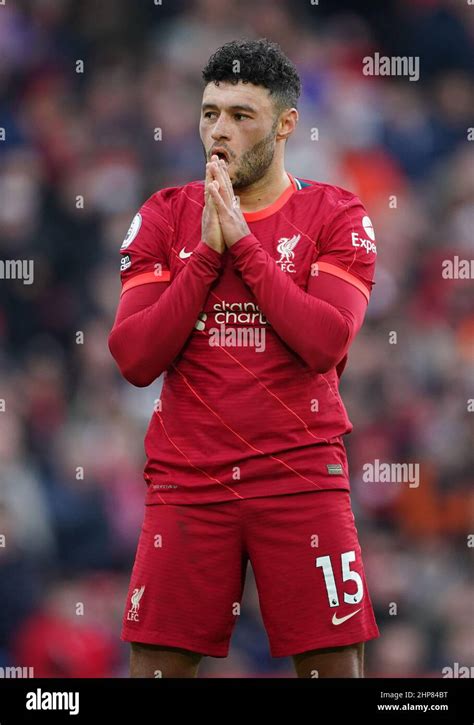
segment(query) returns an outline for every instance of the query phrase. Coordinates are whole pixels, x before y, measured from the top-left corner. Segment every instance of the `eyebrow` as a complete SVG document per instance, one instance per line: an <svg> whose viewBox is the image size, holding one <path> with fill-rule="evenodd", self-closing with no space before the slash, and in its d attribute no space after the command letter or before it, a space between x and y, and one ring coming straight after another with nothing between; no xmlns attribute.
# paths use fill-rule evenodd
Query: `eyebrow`
<svg viewBox="0 0 474 725"><path fill-rule="evenodd" d="M256 109L248 105L242 104L230 106L227 108L232 111L246 111L252 113L257 113ZM215 104L211 103L203 103L201 110L204 111L207 109L216 109L219 107Z"/></svg>

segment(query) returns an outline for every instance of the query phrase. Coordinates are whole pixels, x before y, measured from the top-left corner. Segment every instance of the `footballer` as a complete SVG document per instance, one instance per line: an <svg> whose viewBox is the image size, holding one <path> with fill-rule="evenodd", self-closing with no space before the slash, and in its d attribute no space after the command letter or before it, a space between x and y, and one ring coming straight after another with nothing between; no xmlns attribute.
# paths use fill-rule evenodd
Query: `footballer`
<svg viewBox="0 0 474 725"><path fill-rule="evenodd" d="M199 130L205 157L204 179L157 191L138 209L121 248L121 296L108 346L124 378L135 386L150 386L162 373L165 380L145 437L145 512L123 618L122 639L131 643L131 677L196 677L202 656L226 657L239 610L249 560L254 573L262 616L272 657L292 657L297 677L364 677L364 642L380 636L368 590L351 503L348 467L343 437L353 429L338 390L351 343L361 328L374 283L376 248L374 230L366 209L353 192L298 176L285 170L285 146L297 126L300 80L295 68L276 43L264 39L227 42L212 55L202 72L204 82Z"/></svg>

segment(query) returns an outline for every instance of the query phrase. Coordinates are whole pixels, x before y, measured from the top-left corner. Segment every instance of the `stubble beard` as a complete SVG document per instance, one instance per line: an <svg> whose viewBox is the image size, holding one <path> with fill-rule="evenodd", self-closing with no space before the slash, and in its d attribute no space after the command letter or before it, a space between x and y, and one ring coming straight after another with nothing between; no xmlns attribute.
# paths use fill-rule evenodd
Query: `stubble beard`
<svg viewBox="0 0 474 725"><path fill-rule="evenodd" d="M277 122L275 122L269 133L243 154L237 167L233 172L231 181L234 190L241 190L246 188L263 178L271 165L273 160L276 146L275 134ZM208 161L206 152L203 145L206 162Z"/></svg>

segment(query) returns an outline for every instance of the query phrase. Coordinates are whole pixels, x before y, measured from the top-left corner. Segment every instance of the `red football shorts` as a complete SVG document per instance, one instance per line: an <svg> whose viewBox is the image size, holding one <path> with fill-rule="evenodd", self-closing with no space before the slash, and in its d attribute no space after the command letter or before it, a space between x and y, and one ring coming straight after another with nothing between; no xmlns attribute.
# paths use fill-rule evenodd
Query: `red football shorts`
<svg viewBox="0 0 474 725"><path fill-rule="evenodd" d="M380 636L367 586L349 492L345 490L320 490L316 491L199 505L150 504L146 506L123 619L122 640L177 647L215 657L227 657L232 632L239 614L247 565L250 560L255 576L262 616L273 657L288 656L315 649L353 644Z"/></svg>

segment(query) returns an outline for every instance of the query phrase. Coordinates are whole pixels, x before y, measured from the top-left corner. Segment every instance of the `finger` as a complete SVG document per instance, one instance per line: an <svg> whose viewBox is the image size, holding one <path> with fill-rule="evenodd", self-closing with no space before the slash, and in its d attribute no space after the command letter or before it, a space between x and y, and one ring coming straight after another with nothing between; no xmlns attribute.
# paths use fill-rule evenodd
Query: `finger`
<svg viewBox="0 0 474 725"><path fill-rule="evenodd" d="M209 190L211 198L214 202L218 212L221 212L227 210L227 208L224 200L219 192L219 187L218 182L215 180L209 184Z"/></svg>
<svg viewBox="0 0 474 725"><path fill-rule="evenodd" d="M211 170L210 166L210 162L209 161L206 165L205 184L205 200L207 204L207 202L209 198L209 184L212 180Z"/></svg>
<svg viewBox="0 0 474 725"><path fill-rule="evenodd" d="M230 200L230 205L233 209L238 207L240 209L240 201L239 197L235 195L231 179L228 170L227 166L223 160L221 160L222 175L225 183L228 196Z"/></svg>
<svg viewBox="0 0 474 725"><path fill-rule="evenodd" d="M209 185L214 181L213 177L212 164L208 164L210 165L206 165L206 171L205 194L205 204L209 204L212 199L209 192ZM216 180L217 190L221 187L221 183Z"/></svg>
<svg viewBox="0 0 474 725"><path fill-rule="evenodd" d="M220 160L221 165L222 173L227 190L231 200L235 199L234 198L234 192L227 166L224 160Z"/></svg>
<svg viewBox="0 0 474 725"><path fill-rule="evenodd" d="M225 178L221 164L217 161L218 162L212 162L211 173L214 179L218 181L220 193L226 204L230 207L232 203L233 195L232 193L229 193L228 186L226 183Z"/></svg>

